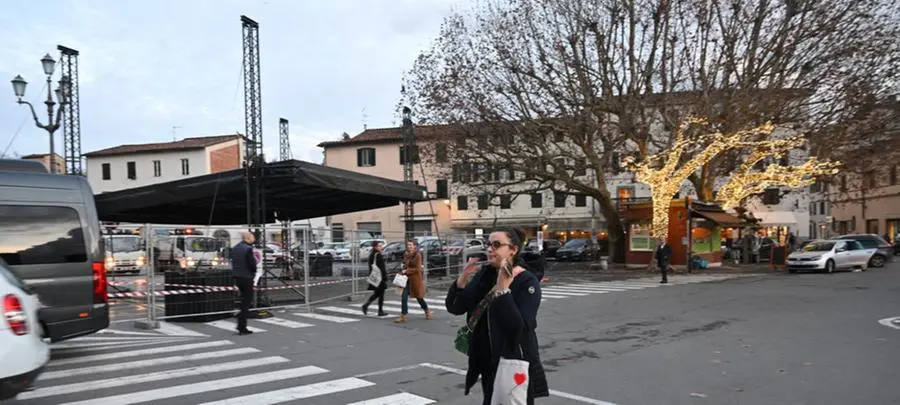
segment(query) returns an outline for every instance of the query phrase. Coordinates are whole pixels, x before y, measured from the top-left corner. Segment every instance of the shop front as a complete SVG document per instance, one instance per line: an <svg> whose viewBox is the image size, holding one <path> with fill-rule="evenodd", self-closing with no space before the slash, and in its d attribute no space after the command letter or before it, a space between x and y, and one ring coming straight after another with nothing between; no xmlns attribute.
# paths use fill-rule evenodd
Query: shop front
<svg viewBox="0 0 900 405"><path fill-rule="evenodd" d="M722 248L723 238L728 238L728 227L738 227L741 221L736 217L727 213L716 205L699 202L688 199L672 200L669 210L669 221L667 243L671 246L673 253L669 263L673 266L686 266L689 260L702 261L709 267L721 266L723 254ZM651 231L652 205L649 201L629 204L624 214L627 223L626 230L626 265L633 268L646 267L654 258L654 253L658 244Z"/></svg>

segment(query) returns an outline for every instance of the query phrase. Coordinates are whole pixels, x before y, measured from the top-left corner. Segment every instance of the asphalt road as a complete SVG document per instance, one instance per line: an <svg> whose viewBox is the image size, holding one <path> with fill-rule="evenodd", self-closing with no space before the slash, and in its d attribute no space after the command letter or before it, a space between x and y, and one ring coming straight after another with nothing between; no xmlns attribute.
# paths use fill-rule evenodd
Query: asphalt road
<svg viewBox="0 0 900 405"><path fill-rule="evenodd" d="M900 394L894 383L900 375L900 326L892 319L900 315L900 263L886 268L855 273L749 276L728 279L698 275L673 277L671 285L661 286L652 278L623 281L582 282L552 281L544 286L545 299L539 317L539 338L553 396L538 403L555 404L647 405L652 404L806 404L827 405L900 403ZM277 313L275 319L250 321L259 332L250 336L234 336L230 318L213 324L167 323L159 331L141 332L124 328L58 345L46 376L21 404L102 403L197 404L250 395L256 396L228 403L348 404L391 396L381 404L473 404L481 393L462 397L464 357L453 350L453 335L462 320L441 310L441 290L433 289L429 303L437 312L432 322L411 311L409 324L393 325L391 318L363 317L355 303L331 303L317 307L312 315L297 310ZM396 316L398 296L389 293L388 312Z"/></svg>

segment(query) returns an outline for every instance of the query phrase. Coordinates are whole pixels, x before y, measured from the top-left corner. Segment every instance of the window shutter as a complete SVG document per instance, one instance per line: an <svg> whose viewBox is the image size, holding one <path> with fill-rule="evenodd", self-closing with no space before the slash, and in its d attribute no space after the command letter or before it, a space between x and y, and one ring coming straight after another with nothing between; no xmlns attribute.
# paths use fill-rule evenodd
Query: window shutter
<svg viewBox="0 0 900 405"><path fill-rule="evenodd" d="M363 165L363 149L358 149L357 152L357 165L358 167L362 167Z"/></svg>
<svg viewBox="0 0 900 405"><path fill-rule="evenodd" d="M371 148L366 151L370 154L370 165L372 166L376 166L376 153L374 148Z"/></svg>

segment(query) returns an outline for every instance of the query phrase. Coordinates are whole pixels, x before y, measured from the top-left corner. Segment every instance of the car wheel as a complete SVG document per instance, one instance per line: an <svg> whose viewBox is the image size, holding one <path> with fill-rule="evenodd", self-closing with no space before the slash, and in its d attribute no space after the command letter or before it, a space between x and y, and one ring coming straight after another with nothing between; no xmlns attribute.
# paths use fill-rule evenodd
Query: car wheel
<svg viewBox="0 0 900 405"><path fill-rule="evenodd" d="M826 273L833 273L835 268L835 264L833 260L828 260L826 263L824 271Z"/></svg>
<svg viewBox="0 0 900 405"><path fill-rule="evenodd" d="M869 266L873 267L880 268L884 266L886 260L884 256L876 254L871 258L869 262Z"/></svg>

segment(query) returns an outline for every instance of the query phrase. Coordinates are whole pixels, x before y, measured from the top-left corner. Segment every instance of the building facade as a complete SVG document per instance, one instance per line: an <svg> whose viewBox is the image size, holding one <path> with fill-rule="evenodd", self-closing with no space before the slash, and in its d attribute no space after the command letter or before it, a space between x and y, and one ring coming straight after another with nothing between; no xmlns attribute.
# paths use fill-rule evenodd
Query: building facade
<svg viewBox="0 0 900 405"><path fill-rule="evenodd" d="M891 164L885 167L874 165L871 170L861 174L849 173L840 175L835 179L822 185L825 197L830 203L830 215L833 219L831 229L834 234L841 235L851 233L869 233L887 236L890 242L896 241L900 228L900 179L898 179L900 169L897 164Z"/></svg>
<svg viewBox="0 0 900 405"><path fill-rule="evenodd" d="M51 164L50 154L32 154L30 155L22 156L22 159L27 160L32 160L41 162L47 169L49 172ZM54 155L53 162L56 169L55 173L66 173L65 157L55 154Z"/></svg>
<svg viewBox="0 0 900 405"><path fill-rule="evenodd" d="M86 176L95 194L132 188L167 182L240 168L242 164L244 153L244 138L241 134L232 135L186 138L180 141L159 143L123 145L86 153Z"/></svg>

